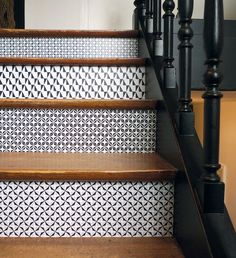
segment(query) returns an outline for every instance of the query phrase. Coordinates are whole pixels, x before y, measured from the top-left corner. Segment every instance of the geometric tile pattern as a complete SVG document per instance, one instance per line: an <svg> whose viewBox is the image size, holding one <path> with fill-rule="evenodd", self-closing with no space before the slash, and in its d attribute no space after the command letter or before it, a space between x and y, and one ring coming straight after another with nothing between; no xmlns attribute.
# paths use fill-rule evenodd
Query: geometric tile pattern
<svg viewBox="0 0 236 258"><path fill-rule="evenodd" d="M112 110L90 109L46 109L4 108L0 110L0 151L4 152L8 151L13 152L99 152L120 153L124 152L129 153L142 153L155 152L156 140L156 127L157 115L155 110Z"/></svg>
<svg viewBox="0 0 236 258"><path fill-rule="evenodd" d="M88 237L148 237L171 236L173 225L173 183L169 182L0 182L0 237L77 237L81 236Z"/></svg>
<svg viewBox="0 0 236 258"><path fill-rule="evenodd" d="M16 37L6 38L2 37L0 40L0 57L30 57L39 58L39 57L46 58L110 58L121 58L138 57L138 40L133 38L64 38L20 38Z"/></svg>
<svg viewBox="0 0 236 258"><path fill-rule="evenodd" d="M25 66L21 65L13 66L9 65L5 66L0 66L0 98L27 98L68 99L143 99L145 94L145 67L129 67L85 66L37 66L29 65Z"/></svg>

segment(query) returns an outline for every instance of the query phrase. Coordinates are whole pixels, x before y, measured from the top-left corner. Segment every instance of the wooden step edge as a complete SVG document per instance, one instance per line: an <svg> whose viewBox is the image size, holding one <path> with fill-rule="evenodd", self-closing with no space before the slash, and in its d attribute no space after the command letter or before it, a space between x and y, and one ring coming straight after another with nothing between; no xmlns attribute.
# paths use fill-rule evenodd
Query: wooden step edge
<svg viewBox="0 0 236 258"><path fill-rule="evenodd" d="M115 30L48 30L26 29L0 29L0 37L25 37L29 38L30 37L51 38L63 37L67 38L84 37L106 38L134 38L138 37L140 31L136 30L119 30L121 31Z"/></svg>
<svg viewBox="0 0 236 258"><path fill-rule="evenodd" d="M20 108L51 109L104 109L108 109L131 110L153 110L157 109L158 105L158 100L109 100L101 99L97 100L93 99L92 100L82 99L12 99L0 99L0 108Z"/></svg>
<svg viewBox="0 0 236 258"><path fill-rule="evenodd" d="M168 258L172 257L179 258L184 258L182 252L175 239L170 237L118 237L79 237L69 238L65 237L59 238L44 238L40 237L16 238L9 237L11 238L0 238L1 257L8 258L30 258L34 257L41 258L47 257L48 258L63 258L67 257L74 258L86 258L90 257L99 258L146 258L150 257L163 258Z"/></svg>
<svg viewBox="0 0 236 258"><path fill-rule="evenodd" d="M83 58L79 59L75 58L74 59L60 58L47 58L15 57L0 57L0 64L5 65L60 65L73 66L71 65L78 66L145 66L146 64L146 59L144 58Z"/></svg>
<svg viewBox="0 0 236 258"><path fill-rule="evenodd" d="M176 170L173 166L163 159L157 154L116 153L34 153L16 153L0 153L0 180L23 180L27 181L42 180L67 180L72 181L76 180L83 181L167 181L174 180L176 174Z"/></svg>

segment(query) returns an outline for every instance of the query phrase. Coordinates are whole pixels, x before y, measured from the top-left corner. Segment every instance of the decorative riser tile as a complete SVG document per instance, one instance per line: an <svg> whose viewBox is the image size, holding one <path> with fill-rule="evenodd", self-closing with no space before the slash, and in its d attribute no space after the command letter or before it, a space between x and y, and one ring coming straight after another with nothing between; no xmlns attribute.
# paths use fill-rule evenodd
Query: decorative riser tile
<svg viewBox="0 0 236 258"><path fill-rule="evenodd" d="M127 237L132 236L136 237L165 236L171 236L173 224L173 194L174 190L173 183L169 182L0 182L0 237L40 237L76 237L80 236L89 237L111 236L118 237Z"/></svg>
<svg viewBox="0 0 236 258"><path fill-rule="evenodd" d="M63 99L61 98L72 99L76 98L89 99L141 99L145 97L145 67L114 67L94 66L90 67L86 66L35 66L31 65L23 66L19 65L15 66L8 65L6 66L0 66L0 98L38 98Z"/></svg>
<svg viewBox="0 0 236 258"><path fill-rule="evenodd" d="M127 110L65 109L6 109L0 109L0 152L10 151L23 152L116 152L127 152L140 153L154 152L156 144L156 126L157 116L156 111L150 110Z"/></svg>
<svg viewBox="0 0 236 258"><path fill-rule="evenodd" d="M38 57L47 58L116 58L121 58L138 57L138 40L131 38L23 38L13 37L11 38L0 38L0 57L31 57L40 58Z"/></svg>

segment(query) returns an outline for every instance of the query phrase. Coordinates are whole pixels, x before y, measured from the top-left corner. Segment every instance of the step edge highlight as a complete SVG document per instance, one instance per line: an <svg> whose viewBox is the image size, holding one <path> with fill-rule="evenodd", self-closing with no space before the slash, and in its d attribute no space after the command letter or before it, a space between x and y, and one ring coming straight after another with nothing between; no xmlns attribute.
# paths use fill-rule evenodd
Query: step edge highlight
<svg viewBox="0 0 236 258"><path fill-rule="evenodd" d="M39 37L43 38L47 37L51 38L60 37L64 37L68 38L75 37L86 37L105 38L136 38L140 35L138 30L47 30L39 29L41 30L35 29L0 29L0 37Z"/></svg>
<svg viewBox="0 0 236 258"><path fill-rule="evenodd" d="M0 65L61 65L70 66L74 65L75 66L145 66L147 61L145 58L69 58L42 58L20 57L0 57Z"/></svg>
<svg viewBox="0 0 236 258"><path fill-rule="evenodd" d="M48 109L73 109L77 108L84 109L110 109L129 110L133 109L138 110L153 110L157 109L159 101L157 100L117 100L93 99L88 100L84 99L11 99L6 99L2 98L4 99L0 99L0 108L25 108Z"/></svg>

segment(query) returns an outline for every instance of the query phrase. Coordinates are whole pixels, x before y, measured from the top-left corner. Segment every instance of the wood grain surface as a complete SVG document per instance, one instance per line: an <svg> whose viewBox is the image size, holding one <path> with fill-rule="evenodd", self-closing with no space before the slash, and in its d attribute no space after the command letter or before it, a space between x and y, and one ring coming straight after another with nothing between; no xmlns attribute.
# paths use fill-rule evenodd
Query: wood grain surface
<svg viewBox="0 0 236 258"><path fill-rule="evenodd" d="M174 179L176 173L176 169L157 154L156 153L148 154L122 153L29 153L9 153L0 153L0 180L78 180L125 181L149 181L170 180Z"/></svg>
<svg viewBox="0 0 236 258"><path fill-rule="evenodd" d="M111 238L106 238L0 238L0 254L2 258L184 258L182 253L176 242L173 238Z"/></svg>

